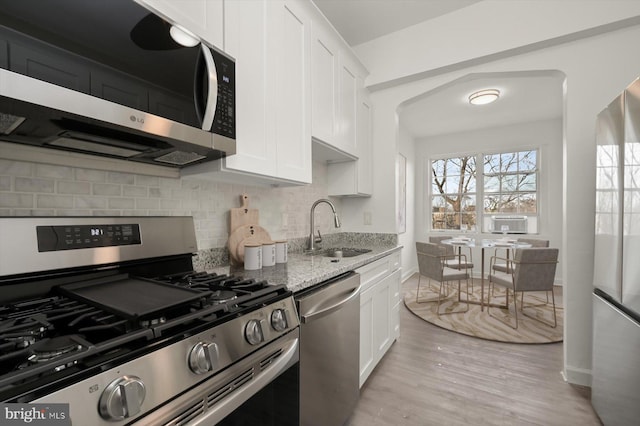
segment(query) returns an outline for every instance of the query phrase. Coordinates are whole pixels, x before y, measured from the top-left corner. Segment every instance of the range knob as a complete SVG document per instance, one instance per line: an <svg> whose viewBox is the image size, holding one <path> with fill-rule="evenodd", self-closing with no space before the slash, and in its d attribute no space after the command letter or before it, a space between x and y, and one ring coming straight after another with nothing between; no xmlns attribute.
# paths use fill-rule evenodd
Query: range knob
<svg viewBox="0 0 640 426"><path fill-rule="evenodd" d="M274 330L281 332L287 329L288 325L286 315L286 311L283 309L275 309L271 315L271 325Z"/></svg>
<svg viewBox="0 0 640 426"><path fill-rule="evenodd" d="M189 356L189 367L195 374L204 374L217 368L219 355L218 348L216 343L212 343L198 342L191 350Z"/></svg>
<svg viewBox="0 0 640 426"><path fill-rule="evenodd" d="M264 341L264 337L263 334L261 321L256 319L251 319L253 320L248 321L245 328L245 337L248 342L252 345L256 345Z"/></svg>
<svg viewBox="0 0 640 426"><path fill-rule="evenodd" d="M146 394L146 390L144 384L141 379L135 376L124 376L113 381L106 387L101 396L99 402L99 412L102 417L107 420L121 420L132 417L139 413Z"/></svg>

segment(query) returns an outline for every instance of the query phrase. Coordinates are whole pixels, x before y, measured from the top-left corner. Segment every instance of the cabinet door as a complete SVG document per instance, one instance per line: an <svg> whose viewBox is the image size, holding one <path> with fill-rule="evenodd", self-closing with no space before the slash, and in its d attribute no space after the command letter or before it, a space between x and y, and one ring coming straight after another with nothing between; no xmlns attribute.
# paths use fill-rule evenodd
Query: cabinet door
<svg viewBox="0 0 640 426"><path fill-rule="evenodd" d="M315 138L332 145L336 143L337 119L338 114L337 109L338 102L336 98L338 91L338 56L339 48L333 37L322 26L316 25L313 30L312 51L312 133Z"/></svg>
<svg viewBox="0 0 640 426"><path fill-rule="evenodd" d="M374 340L374 358L376 362L381 359L384 354L391 343L391 329L390 320L391 316L390 295L390 288L388 279L387 278L374 287L373 302L373 308L374 314L373 318Z"/></svg>
<svg viewBox="0 0 640 426"><path fill-rule="evenodd" d="M373 322L374 318L373 301L373 295L376 288L371 288L361 293L360 298L360 374L360 388L363 385L375 366L374 351L374 333Z"/></svg>
<svg viewBox="0 0 640 426"><path fill-rule="evenodd" d="M361 98L358 104L357 119L357 150L358 154L357 175L357 186L356 190L358 195L373 195L372 156L372 108L371 104L367 98Z"/></svg>
<svg viewBox="0 0 640 426"><path fill-rule="evenodd" d="M373 191L372 177L371 124L371 106L367 100L363 99L358 102L357 121L357 153L359 158L357 160L332 163L328 163L328 196L370 196Z"/></svg>
<svg viewBox="0 0 640 426"><path fill-rule="evenodd" d="M342 150L352 155L356 155L356 118L358 106L358 93L357 76L354 68L351 64L346 53L342 54L342 59L339 70L339 92L338 97L339 101L338 136L337 146Z"/></svg>
<svg viewBox="0 0 640 426"><path fill-rule="evenodd" d="M310 106L311 96L310 63L311 22L307 3L297 0L273 1L276 8L273 27L274 37L271 58L274 63L276 92L274 96L276 116L275 134L277 158L277 174L279 178L310 183L312 178L311 155L311 113Z"/></svg>
<svg viewBox="0 0 640 426"><path fill-rule="evenodd" d="M183 0L177 1L173 0L135 0L139 3L148 7L161 15L171 22L176 23L198 36L219 49L224 49L223 40L223 0Z"/></svg>
<svg viewBox="0 0 640 426"><path fill-rule="evenodd" d="M275 124L273 108L269 108L269 104L274 102L272 88L268 82L272 75L267 65L267 42L269 35L265 23L271 11L267 0L256 0L251 2L243 1L227 2L225 9L225 29L226 51L235 58L238 65L236 69L236 154L223 159L225 169L277 177L277 170L274 128Z"/></svg>
<svg viewBox="0 0 640 426"><path fill-rule="evenodd" d="M390 322L391 342L399 337L400 329L400 314L399 312L401 300L400 287L401 289L401 270L398 269L388 277L390 288L390 300L389 304L391 308L390 315Z"/></svg>

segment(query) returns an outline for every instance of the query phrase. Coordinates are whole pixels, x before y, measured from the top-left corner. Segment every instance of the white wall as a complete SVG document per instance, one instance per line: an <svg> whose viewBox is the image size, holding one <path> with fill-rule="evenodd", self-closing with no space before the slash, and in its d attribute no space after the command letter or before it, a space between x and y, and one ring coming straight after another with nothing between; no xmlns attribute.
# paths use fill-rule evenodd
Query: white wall
<svg viewBox="0 0 640 426"><path fill-rule="evenodd" d="M415 247L415 236L417 223L416 218L417 206L421 204L421 191L417 186L417 181L416 177L420 174L418 169L420 168L420 155L416 154L415 144L412 136L401 127L399 127L398 144L399 153L403 155L406 159L406 232L398 235L398 243L404 247L401 253L402 281L405 280L417 271L417 257Z"/></svg>
<svg viewBox="0 0 640 426"><path fill-rule="evenodd" d="M373 92L371 97L374 107L374 146L376 170L374 177L375 194L368 202L367 208L375 211L381 232L393 232L395 226L393 199L394 183L390 182L394 167L392 163L396 153L397 121L396 110L402 102L473 72L505 72L539 70L558 70L566 75L563 147L563 253L562 278L564 285L565 322L564 327L565 344L564 371L569 382L589 385L591 364L591 305L594 211L595 116L615 96L640 74L640 55L634 55L640 35L640 26L636 25L595 36L495 60L479 65L465 68L463 63L457 70L426 73L426 78L402 80L399 84ZM415 58L420 57L415 54L404 58L402 65L415 72ZM447 40L453 33L443 33L438 37L443 51L447 50ZM389 51L381 43L377 53L382 59ZM370 64L361 56L366 66L374 73ZM403 46L403 40L397 40L397 46ZM617 2L600 2L606 6ZM411 34L411 40L415 40L416 34ZM438 52L429 52L436 57Z"/></svg>
<svg viewBox="0 0 640 426"><path fill-rule="evenodd" d="M563 132L561 119L557 119L517 124L495 128L483 129L473 132L454 133L416 140L415 159L417 165L416 176L416 225L415 240L427 242L429 234L434 235L438 232L430 232L429 200L427 196L429 177L429 160L447 155L458 155L535 148L539 148L539 203L540 207L539 226L540 233L534 237L549 240L550 246L562 249L562 202ZM480 276L479 249L473 255L476 276ZM488 236L479 232L467 234L478 239ZM561 268L558 268L556 283L561 284ZM559 260L562 265L562 255ZM559 85L558 90L563 90ZM476 202L481 203L480 199Z"/></svg>

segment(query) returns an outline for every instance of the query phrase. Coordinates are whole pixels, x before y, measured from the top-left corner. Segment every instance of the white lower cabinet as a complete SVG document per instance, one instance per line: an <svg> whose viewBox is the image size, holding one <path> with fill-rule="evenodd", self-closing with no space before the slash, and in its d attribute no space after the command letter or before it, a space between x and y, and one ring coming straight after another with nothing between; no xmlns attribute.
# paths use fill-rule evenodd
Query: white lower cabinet
<svg viewBox="0 0 640 426"><path fill-rule="evenodd" d="M399 318L400 260L400 254L397 252L366 265L356 270L360 275L361 279L360 314L360 388L364 384L371 373L398 336L399 332Z"/></svg>

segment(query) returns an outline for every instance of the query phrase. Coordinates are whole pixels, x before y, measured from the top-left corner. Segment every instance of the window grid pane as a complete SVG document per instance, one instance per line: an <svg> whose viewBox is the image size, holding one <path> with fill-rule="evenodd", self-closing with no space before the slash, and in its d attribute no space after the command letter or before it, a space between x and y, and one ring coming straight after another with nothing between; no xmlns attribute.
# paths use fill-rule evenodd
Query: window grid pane
<svg viewBox="0 0 640 426"><path fill-rule="evenodd" d="M537 149L481 155L473 155L436 159L431 161L430 179L431 199L431 225L433 230L474 230L484 222L477 215L538 215L538 186ZM477 160L482 160L482 180L480 189L477 188Z"/></svg>
<svg viewBox="0 0 640 426"><path fill-rule="evenodd" d="M476 226L476 160L474 156L456 157L433 160L431 164L431 223L432 229L441 229L445 230L456 229L471 229Z"/></svg>

